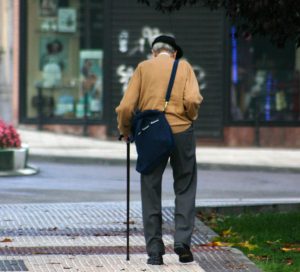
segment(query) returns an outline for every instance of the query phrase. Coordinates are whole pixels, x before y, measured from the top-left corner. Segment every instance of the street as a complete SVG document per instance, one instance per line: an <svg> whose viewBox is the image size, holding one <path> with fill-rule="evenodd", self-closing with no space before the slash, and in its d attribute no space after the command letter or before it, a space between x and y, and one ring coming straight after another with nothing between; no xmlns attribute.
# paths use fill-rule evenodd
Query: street
<svg viewBox="0 0 300 272"><path fill-rule="evenodd" d="M43 203L66 202L91 202L126 201L126 170L125 165L79 164L31 161L32 164L40 168L40 173L34 176L18 177L0 177L0 204L26 203ZM232 171L210 170L198 170L198 184L197 199L223 199L238 198L242 199L247 198L297 198L300 194L300 173L277 173L253 171ZM168 166L165 173L163 183L163 200L172 200L174 196L172 185L172 172ZM131 176L131 200L140 200L139 174L135 170L132 163Z"/></svg>

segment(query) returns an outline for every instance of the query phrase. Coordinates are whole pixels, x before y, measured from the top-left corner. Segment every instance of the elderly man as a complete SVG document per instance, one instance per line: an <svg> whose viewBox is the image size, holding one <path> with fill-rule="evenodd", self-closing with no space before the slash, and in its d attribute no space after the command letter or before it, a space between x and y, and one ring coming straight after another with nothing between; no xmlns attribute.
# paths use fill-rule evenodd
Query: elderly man
<svg viewBox="0 0 300 272"><path fill-rule="evenodd" d="M173 172L175 197L175 223L174 250L179 256L179 261L185 263L194 261L190 246L194 224L197 172L195 152L195 140L193 126L193 121L197 119L199 106L203 99L200 93L198 83L191 65L182 59L179 63L170 100L165 113L173 133L175 144L170 156L170 162ZM133 74L123 98L116 110L118 117L118 128L127 140L131 132L131 123L134 112L138 109L142 111L151 109L163 111L165 103L165 96L170 77L174 59L180 59L183 55L183 51L176 43L173 37L163 35L156 38L152 44L153 58L140 63ZM146 243L146 249L149 256L147 263L154 265L162 265L165 252L162 236L162 221L161 190L162 176L169 158L165 158L160 163L149 175L141 174L141 191L144 232Z"/></svg>

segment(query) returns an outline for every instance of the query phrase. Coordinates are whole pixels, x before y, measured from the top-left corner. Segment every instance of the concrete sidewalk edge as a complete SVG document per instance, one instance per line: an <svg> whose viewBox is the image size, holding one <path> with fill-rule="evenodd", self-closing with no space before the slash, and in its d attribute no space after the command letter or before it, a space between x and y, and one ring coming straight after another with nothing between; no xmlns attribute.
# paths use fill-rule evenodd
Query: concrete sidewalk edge
<svg viewBox="0 0 300 272"><path fill-rule="evenodd" d="M0 177L10 177L25 176L29 176L38 174L40 171L41 170L37 167L29 164L29 165L26 166L26 168L18 169L19 170L5 171L0 171Z"/></svg>
<svg viewBox="0 0 300 272"><path fill-rule="evenodd" d="M300 209L300 200L298 203L294 202L286 203L279 203L281 202L273 203L262 203L248 204L250 203L232 205L228 205L202 206L197 205L196 210L197 212L210 213L222 214L227 215L237 215L245 213L255 213L278 212L290 212L299 211Z"/></svg>
<svg viewBox="0 0 300 272"><path fill-rule="evenodd" d="M64 156L51 155L51 156L47 155L35 154L30 153L29 159L35 161L53 162L62 163L73 163L88 164L92 163L95 164L122 165L126 166L126 158L122 159L116 158L86 157ZM236 164L214 163L205 163L197 162L198 168L204 170L217 170L240 171L264 171L269 172L292 173L300 173L300 168L288 167L281 167L258 165ZM135 167L136 160L131 158L131 165Z"/></svg>

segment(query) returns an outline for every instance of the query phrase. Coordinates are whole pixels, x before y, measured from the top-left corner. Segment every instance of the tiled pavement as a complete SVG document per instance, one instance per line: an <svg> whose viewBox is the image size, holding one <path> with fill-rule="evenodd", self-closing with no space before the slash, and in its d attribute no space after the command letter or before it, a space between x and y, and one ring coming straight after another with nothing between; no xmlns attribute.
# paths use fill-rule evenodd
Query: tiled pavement
<svg viewBox="0 0 300 272"><path fill-rule="evenodd" d="M143 235L140 204L136 202L131 205L130 226L131 230L130 241L130 261L126 261L126 240L125 207L124 203L102 203L34 204L0 205L0 271L33 271L38 272L51 271L141 271L204 272L259 271L249 260L238 251L230 248L204 246L216 235L201 222L197 220L192 243L192 248L195 258L195 262L188 264L180 264L172 249L174 228L173 223L173 207L165 207L163 211L163 222L164 240L166 247L166 253L163 266L150 266L146 264L147 257L145 250Z"/></svg>

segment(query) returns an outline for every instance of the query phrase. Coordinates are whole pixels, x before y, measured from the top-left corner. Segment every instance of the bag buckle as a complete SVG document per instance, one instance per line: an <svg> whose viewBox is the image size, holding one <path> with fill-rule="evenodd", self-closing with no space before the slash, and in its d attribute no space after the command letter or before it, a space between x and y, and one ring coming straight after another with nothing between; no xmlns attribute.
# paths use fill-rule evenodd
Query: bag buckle
<svg viewBox="0 0 300 272"><path fill-rule="evenodd" d="M169 101L165 101L164 110L162 111L165 111L168 105Z"/></svg>

